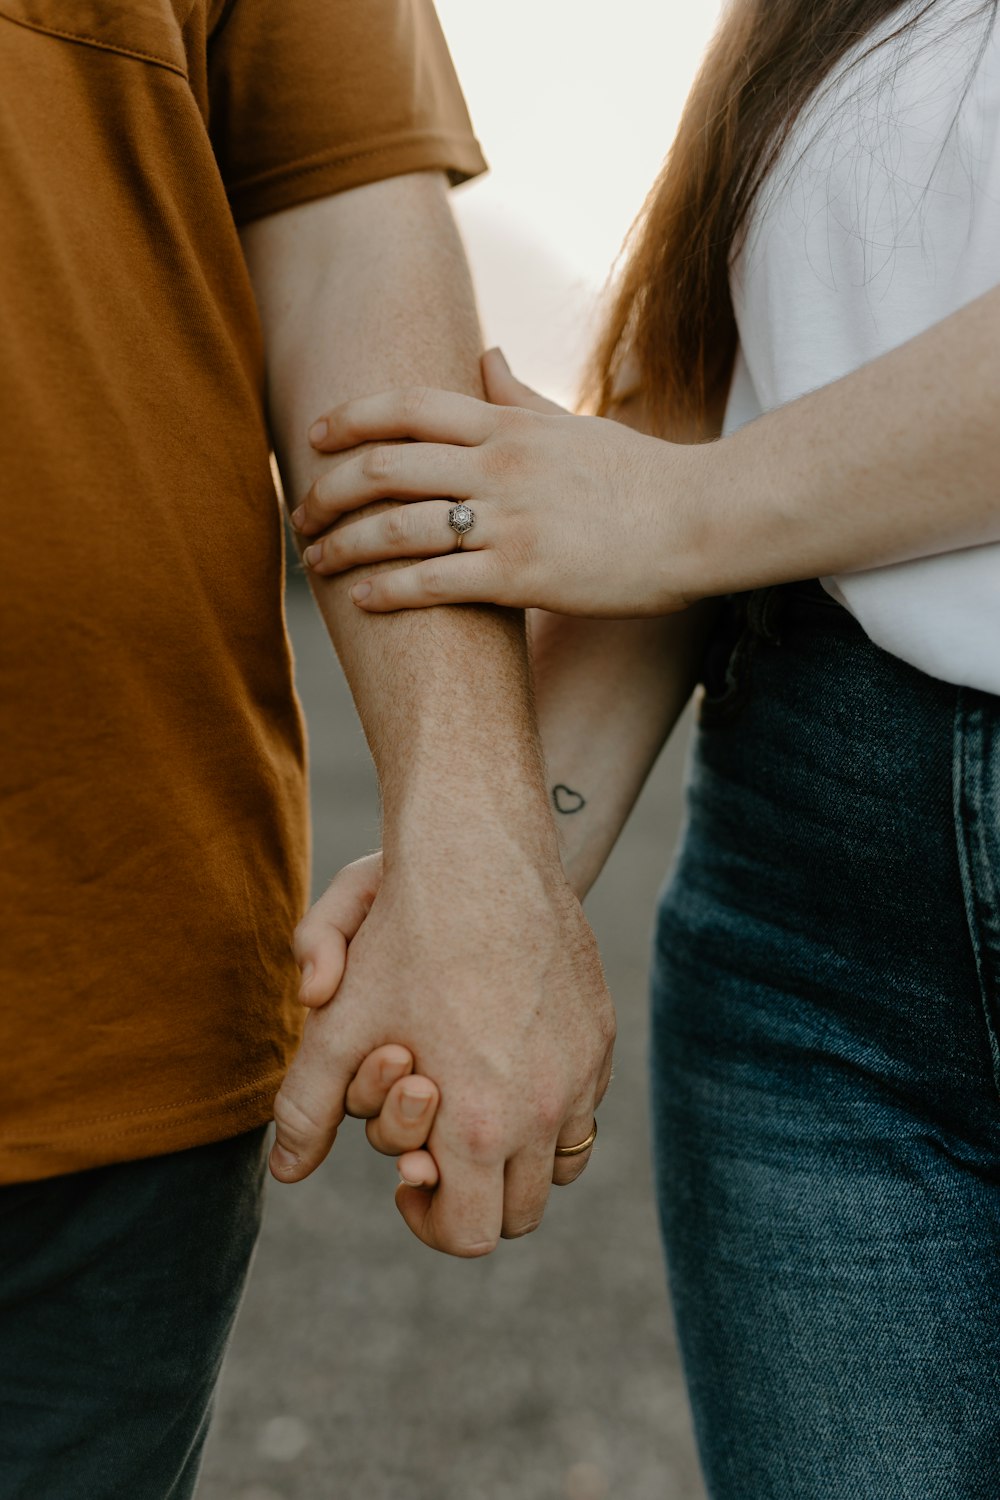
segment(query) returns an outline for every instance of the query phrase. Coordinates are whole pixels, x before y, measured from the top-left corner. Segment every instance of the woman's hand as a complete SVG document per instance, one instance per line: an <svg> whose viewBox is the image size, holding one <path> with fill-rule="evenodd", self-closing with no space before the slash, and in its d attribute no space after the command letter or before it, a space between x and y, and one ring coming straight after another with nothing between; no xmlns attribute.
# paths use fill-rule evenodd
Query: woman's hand
<svg viewBox="0 0 1000 1500"><path fill-rule="evenodd" d="M388 1043L367 1054L346 1091L346 1114L365 1120L368 1142L380 1153L396 1157L410 1156L399 1163L402 1180L410 1186L434 1187L439 1179L436 1164L425 1148L441 1099L435 1082L414 1072L414 1057L407 1047ZM300 1002L313 1010L333 1000L343 975L349 946L365 920L381 884L382 856L376 853L356 861L341 870L296 929L293 946L302 976L299 996Z"/></svg>
<svg viewBox="0 0 1000 1500"><path fill-rule="evenodd" d="M427 559L360 579L350 593L363 610L384 611L461 602L486 602L572 614L623 618L671 613L693 602L685 583L695 575L688 558L697 554L697 506L692 490L692 449L651 438L607 419L573 416L515 380L498 350L482 358L488 402L440 390L406 389L359 399L334 409L311 430L313 445L327 454L376 442L319 478L291 519L302 535L320 537L305 553L306 564L318 574L334 574L391 559ZM476 516L473 528L460 538L448 523L454 503L465 502ZM405 502L373 513L355 514L385 499Z"/></svg>

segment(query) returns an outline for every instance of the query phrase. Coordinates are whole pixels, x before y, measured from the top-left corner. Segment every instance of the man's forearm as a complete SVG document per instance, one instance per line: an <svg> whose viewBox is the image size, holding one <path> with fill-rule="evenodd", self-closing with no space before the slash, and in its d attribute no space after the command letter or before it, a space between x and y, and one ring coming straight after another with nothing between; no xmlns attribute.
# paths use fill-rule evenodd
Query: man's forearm
<svg viewBox="0 0 1000 1500"><path fill-rule="evenodd" d="M480 395L478 328L471 285L440 177L424 175L381 183L296 209L250 226L242 235L262 318L268 360L271 425L288 501L296 503L331 460L314 453L307 441L308 426L326 409L351 396L419 381ZM311 581L350 684L378 767L384 803L387 852L431 806L434 837L447 844L477 831L535 844L531 854L549 855L556 845L546 799L530 699L529 673L522 617L496 609L452 608L377 618L363 615L347 597L352 575Z"/></svg>

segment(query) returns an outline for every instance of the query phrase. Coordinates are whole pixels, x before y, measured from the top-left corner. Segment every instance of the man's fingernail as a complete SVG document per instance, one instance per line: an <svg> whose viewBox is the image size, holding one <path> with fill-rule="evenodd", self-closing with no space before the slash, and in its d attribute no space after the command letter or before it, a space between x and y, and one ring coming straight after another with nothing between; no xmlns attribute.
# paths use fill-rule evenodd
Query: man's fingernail
<svg viewBox="0 0 1000 1500"><path fill-rule="evenodd" d="M415 1120L419 1119L426 1110L430 1102L431 1095L403 1090L400 1102L400 1110L404 1119Z"/></svg>
<svg viewBox="0 0 1000 1500"><path fill-rule="evenodd" d="M359 602L367 598L372 593L372 585L368 582L360 582L352 587L350 591L350 596L355 602Z"/></svg>
<svg viewBox="0 0 1000 1500"><path fill-rule="evenodd" d="M301 985L303 988L309 985L315 972L314 964L310 961L306 961L301 972Z"/></svg>
<svg viewBox="0 0 1000 1500"><path fill-rule="evenodd" d="M295 529L300 529L305 519L306 513L304 505L297 508L291 515L291 523Z"/></svg>
<svg viewBox="0 0 1000 1500"><path fill-rule="evenodd" d="M271 1158L274 1165L281 1171L291 1171L298 1163L299 1158L290 1153L284 1146L276 1142L272 1149Z"/></svg>
<svg viewBox="0 0 1000 1500"><path fill-rule="evenodd" d="M320 560L322 553L322 547L318 544L313 544L305 549L303 556L303 560L306 565L311 567L316 565Z"/></svg>
<svg viewBox="0 0 1000 1500"><path fill-rule="evenodd" d="M399 1174L400 1181L400 1185L404 1185L409 1187L418 1188L425 1186L425 1184L421 1181L411 1179L407 1178L401 1171Z"/></svg>
<svg viewBox="0 0 1000 1500"><path fill-rule="evenodd" d="M308 436L311 443L315 444L320 442L326 437L328 430L328 422L324 419L320 419L310 428Z"/></svg>

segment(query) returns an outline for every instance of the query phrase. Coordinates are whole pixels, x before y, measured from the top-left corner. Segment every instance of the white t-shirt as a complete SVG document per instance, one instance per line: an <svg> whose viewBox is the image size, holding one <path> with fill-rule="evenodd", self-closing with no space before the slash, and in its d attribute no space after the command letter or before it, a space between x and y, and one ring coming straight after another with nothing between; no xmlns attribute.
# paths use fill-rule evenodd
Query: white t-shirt
<svg viewBox="0 0 1000 1500"><path fill-rule="evenodd" d="M911 31L827 83L803 115L763 191L731 278L740 342L725 424L725 432L844 375L910 339L1000 283L1000 27L976 12L972 0L941 0ZM822 580L828 591L854 614L874 642L935 677L1000 694L1000 542ZM909 3L896 12L885 35L914 11Z"/></svg>

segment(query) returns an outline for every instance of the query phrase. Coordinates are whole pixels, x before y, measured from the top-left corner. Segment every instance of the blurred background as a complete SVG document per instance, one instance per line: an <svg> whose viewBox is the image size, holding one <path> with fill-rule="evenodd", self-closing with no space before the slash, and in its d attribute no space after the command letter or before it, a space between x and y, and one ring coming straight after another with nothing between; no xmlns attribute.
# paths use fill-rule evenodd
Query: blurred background
<svg viewBox="0 0 1000 1500"><path fill-rule="evenodd" d="M588 903L621 1017L615 1077L601 1114L601 1134L590 1168L575 1187L554 1193L541 1231L474 1263L438 1257L413 1240L393 1209L394 1165L367 1148L360 1126L347 1122L327 1163L310 1181L290 1189L272 1184L260 1249L222 1384L198 1500L703 1500L669 1315L650 1184L645 1058L647 950L654 902L678 833L685 725L664 753L625 834ZM502 8L458 0L436 1L492 173L453 196L478 286L485 339L502 345L515 373L550 396L571 403L601 288L665 152L719 7L716 0L615 0L506 0ZM375 780L352 703L300 575L290 579L287 607L310 734L317 892L342 864L378 844Z"/></svg>

